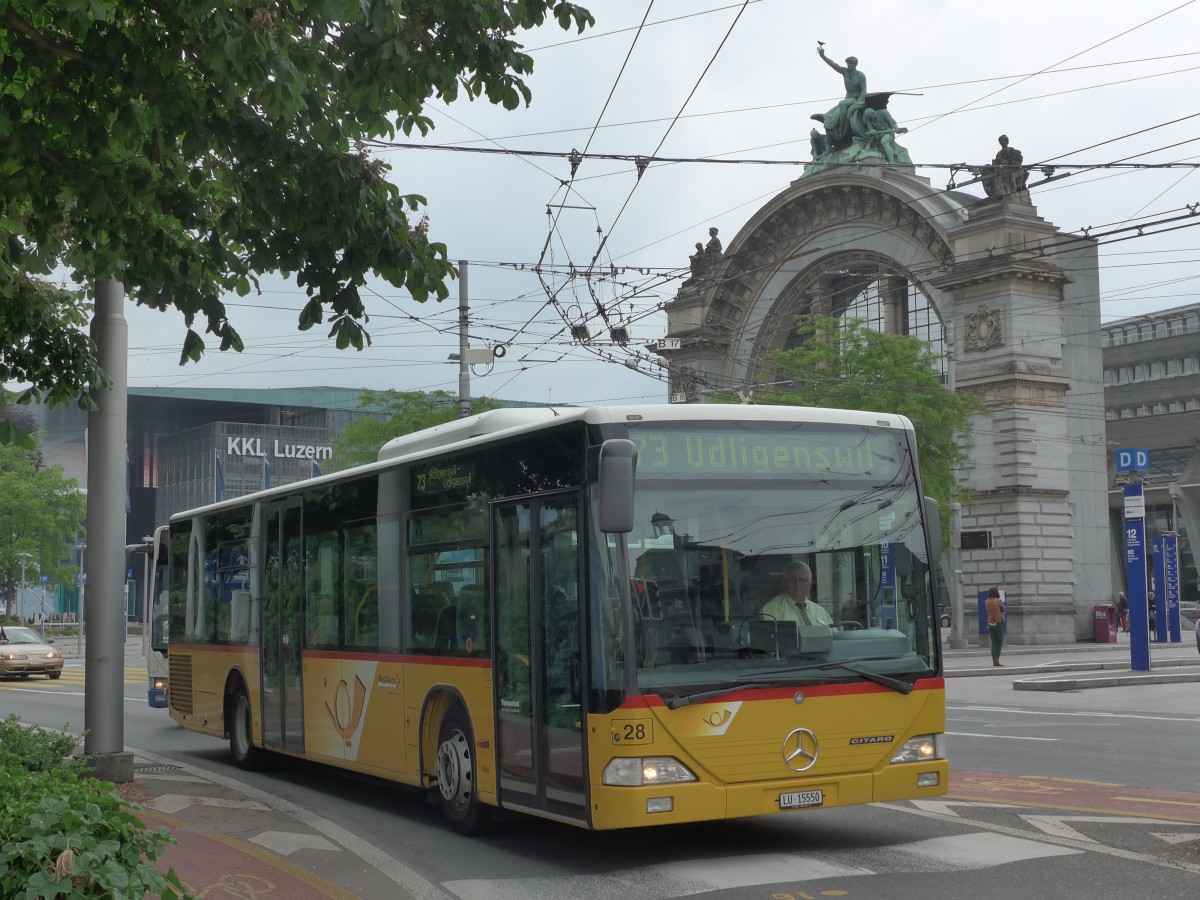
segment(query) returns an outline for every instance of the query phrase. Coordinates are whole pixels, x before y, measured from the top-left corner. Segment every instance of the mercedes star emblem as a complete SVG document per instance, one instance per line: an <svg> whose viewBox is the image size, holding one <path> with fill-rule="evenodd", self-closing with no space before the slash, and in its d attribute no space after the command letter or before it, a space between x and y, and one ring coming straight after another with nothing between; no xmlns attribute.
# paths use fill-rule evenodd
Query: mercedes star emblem
<svg viewBox="0 0 1200 900"><path fill-rule="evenodd" d="M817 759L819 747L817 739L813 732L804 728L797 728L789 733L783 740L782 754L786 765L794 771L801 772L806 771L814 765Z"/></svg>

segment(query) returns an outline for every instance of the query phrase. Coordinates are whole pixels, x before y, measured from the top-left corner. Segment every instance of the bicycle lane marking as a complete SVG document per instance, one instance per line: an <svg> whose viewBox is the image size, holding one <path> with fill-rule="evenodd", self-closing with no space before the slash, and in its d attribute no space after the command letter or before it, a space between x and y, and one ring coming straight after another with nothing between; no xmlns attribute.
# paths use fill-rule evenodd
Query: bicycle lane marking
<svg viewBox="0 0 1200 900"><path fill-rule="evenodd" d="M1045 776L964 771L951 773L948 798L954 800L996 802L1001 801L1030 807L1131 816L1200 824L1200 794L1165 790L1132 788L1127 785Z"/></svg>

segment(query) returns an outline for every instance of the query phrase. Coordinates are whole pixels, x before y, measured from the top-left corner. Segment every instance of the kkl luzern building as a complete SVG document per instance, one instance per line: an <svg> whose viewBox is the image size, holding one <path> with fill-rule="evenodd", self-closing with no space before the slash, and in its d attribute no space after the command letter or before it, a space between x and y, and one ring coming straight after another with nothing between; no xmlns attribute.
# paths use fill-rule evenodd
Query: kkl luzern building
<svg viewBox="0 0 1200 900"><path fill-rule="evenodd" d="M992 415L973 421L973 447L962 477L975 499L961 514L961 530L990 533L990 547L963 552L961 565L966 635L978 634L976 593L995 583L1007 592L1008 640L1016 644L1060 643L1092 637L1094 605L1114 597L1113 543L1108 530L1108 472L1096 242L1084 236L1065 234L1037 214L1027 189L1028 172L1005 137L993 162L966 175L986 196L936 187L916 174L905 151L892 141L899 127L888 125L886 149L863 117L872 102L886 111L888 95L867 95L860 105L832 118L840 132L813 135L813 161L804 175L754 213L723 250L715 242L692 258L692 274L668 305L667 339L652 347L668 360L672 402L703 402L714 391L752 392L755 384L773 380L760 361L766 352L793 346L795 317L806 312L863 319L879 330L918 335L943 354L947 387L977 393Z"/></svg>
<svg viewBox="0 0 1200 900"><path fill-rule="evenodd" d="M127 544L137 543L176 512L257 491L266 486L297 482L327 469L334 439L350 420L375 413L361 408L359 389L308 387L281 389L184 389L130 388L128 393ZM48 462L63 464L67 474L86 488L87 414L73 408L36 407L39 423L46 434L45 453Z"/></svg>

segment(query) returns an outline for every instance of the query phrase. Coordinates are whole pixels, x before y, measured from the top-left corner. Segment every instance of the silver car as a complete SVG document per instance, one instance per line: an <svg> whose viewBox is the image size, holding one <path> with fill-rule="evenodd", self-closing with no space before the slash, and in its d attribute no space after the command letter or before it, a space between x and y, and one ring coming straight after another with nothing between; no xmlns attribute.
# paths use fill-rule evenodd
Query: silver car
<svg viewBox="0 0 1200 900"><path fill-rule="evenodd" d="M61 677L63 662L62 654L53 648L48 641L31 628L16 626L0 626L0 677L27 677L32 674L45 675L52 680Z"/></svg>

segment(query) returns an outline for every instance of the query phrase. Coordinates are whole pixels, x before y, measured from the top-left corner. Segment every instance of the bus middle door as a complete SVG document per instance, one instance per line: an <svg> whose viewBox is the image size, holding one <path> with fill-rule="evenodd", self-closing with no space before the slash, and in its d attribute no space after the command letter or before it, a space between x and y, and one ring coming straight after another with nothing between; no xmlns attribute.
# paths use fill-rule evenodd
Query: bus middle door
<svg viewBox="0 0 1200 900"><path fill-rule="evenodd" d="M262 717L264 746L299 753L305 749L304 732L302 676L302 650L304 646L303 557L300 501L296 500L265 506L264 563L262 618Z"/></svg>
<svg viewBox="0 0 1200 900"><path fill-rule="evenodd" d="M544 812L575 821L588 820L584 717L582 706L581 585L578 545L579 501L573 494L496 504L493 508L496 609L496 689L500 780L499 795L501 806Z"/></svg>

